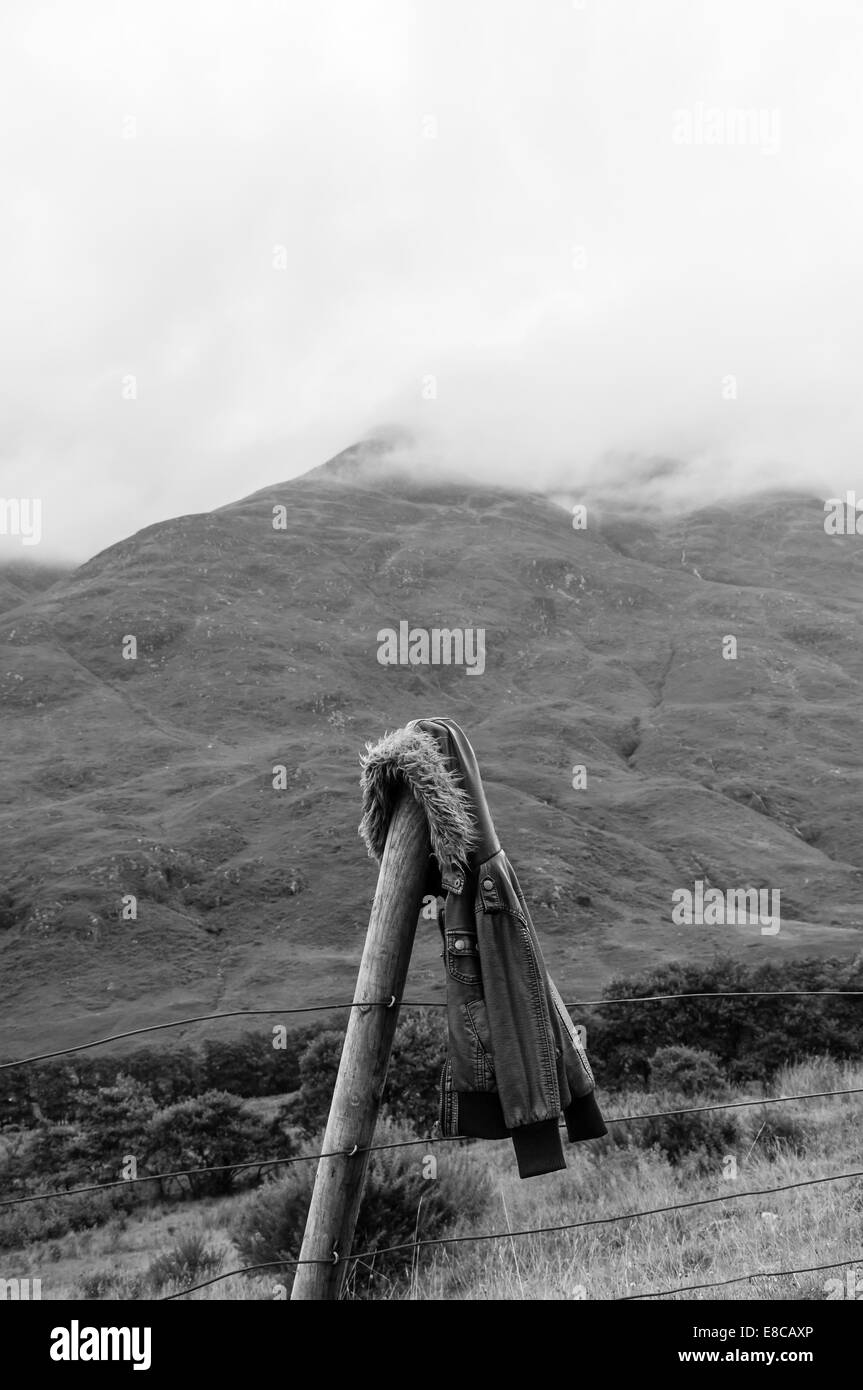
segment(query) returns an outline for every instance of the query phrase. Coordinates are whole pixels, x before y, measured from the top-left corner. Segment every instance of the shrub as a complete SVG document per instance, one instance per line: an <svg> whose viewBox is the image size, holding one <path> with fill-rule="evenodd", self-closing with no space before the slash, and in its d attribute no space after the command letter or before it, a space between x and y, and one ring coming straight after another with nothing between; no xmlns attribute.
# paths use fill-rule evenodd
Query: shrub
<svg viewBox="0 0 863 1390"><path fill-rule="evenodd" d="M453 1146L437 1156L438 1174L434 1179L423 1176L428 1156L419 1147L378 1151L371 1154L353 1248L359 1252L413 1241L438 1236L451 1229L458 1219L472 1220L481 1213L491 1194L491 1180L471 1154ZM260 1264L298 1257L314 1179L311 1165L296 1165L286 1177L267 1184L241 1212L233 1236L245 1264ZM412 1264L412 1248L365 1260L353 1268L353 1292L362 1296L405 1276ZM392 1143L415 1137L410 1130L389 1119L379 1124L375 1142ZM287 1266L284 1277L286 1284L293 1280L293 1269Z"/></svg>
<svg viewBox="0 0 863 1390"><path fill-rule="evenodd" d="M728 1089L726 1079L715 1056L710 1052L681 1045L674 1045L657 1049L650 1060L650 1081L653 1089L675 1091L686 1097L713 1094L717 1100L723 1098Z"/></svg>
<svg viewBox="0 0 863 1390"><path fill-rule="evenodd" d="M79 1110L80 1130L76 1138L69 1141L69 1159L85 1166L81 1176L90 1181L109 1181L119 1177L124 1155L134 1155L140 1160L146 1145L146 1137L156 1113L156 1103L148 1087L124 1074L114 1084L82 1097ZM56 1141L60 1137L55 1130L52 1137Z"/></svg>
<svg viewBox="0 0 863 1390"><path fill-rule="evenodd" d="M137 1300L147 1296L147 1275L123 1273L109 1268L82 1276L78 1283L79 1297L89 1300Z"/></svg>
<svg viewBox="0 0 863 1390"><path fill-rule="evenodd" d="M112 1086L90 1093L80 1099L80 1122L71 1125L41 1121L31 1133L26 1149L18 1158L18 1169L29 1178L45 1179L52 1186L67 1187L85 1183L106 1182L119 1178L124 1155L141 1156L148 1128L156 1111L156 1105L148 1090L130 1077L123 1076Z"/></svg>
<svg viewBox="0 0 863 1390"><path fill-rule="evenodd" d="M203 1233L195 1231L186 1234L178 1239L170 1250L160 1253L151 1261L147 1271L147 1280L154 1292L159 1292L164 1286L193 1284L219 1272L224 1260L224 1254L208 1247Z"/></svg>
<svg viewBox="0 0 863 1390"><path fill-rule="evenodd" d="M446 1026L439 1010L427 1009L407 1012L400 1020L395 1035L383 1100L383 1114L411 1125L417 1134L428 1133L437 1118L439 1102L439 1078L446 1047ZM344 1030L329 1028L320 1031L310 1039L299 1059L299 1092L293 1101L292 1119L309 1134L324 1126L328 1115L344 1039Z"/></svg>
<svg viewBox="0 0 863 1390"><path fill-rule="evenodd" d="M56 1240L71 1231L89 1230L104 1225L113 1214L131 1211L140 1200L140 1190L123 1187L51 1201L39 1201L9 1210L0 1216L0 1249L19 1249L40 1240Z"/></svg>
<svg viewBox="0 0 863 1390"><path fill-rule="evenodd" d="M245 1032L239 1039L207 1041L202 1052L190 1046L171 1048L163 1046L143 1047L124 1053L123 1057L83 1056L70 1061L55 1060L32 1067L13 1070L4 1082L0 1099L0 1123L33 1127L42 1120L77 1120L92 1093L116 1085L123 1075L143 1084L160 1107L215 1089L250 1097L283 1094L296 1090L300 1086L299 1058L312 1039L324 1029L335 1027L341 1016L337 1014L326 1025L321 1019L287 1032L284 1047L273 1047L273 1031Z"/></svg>
<svg viewBox="0 0 863 1390"><path fill-rule="evenodd" d="M288 1033L286 1048L273 1048L273 1034L245 1032L237 1041L209 1040L205 1043L201 1070L206 1089L227 1090L234 1094L251 1097L283 1093L296 1089L299 1084L299 1047Z"/></svg>
<svg viewBox="0 0 863 1390"><path fill-rule="evenodd" d="M139 1048L123 1060L122 1070L147 1087L158 1105L165 1106L197 1094L206 1087L203 1081L201 1060L196 1051L189 1047L167 1050L163 1048ZM82 1084L94 1084L89 1078L83 1077Z"/></svg>
<svg viewBox="0 0 863 1390"><path fill-rule="evenodd" d="M251 1182L258 1181L267 1160L289 1157L296 1147L280 1120L266 1121L235 1096L215 1090L159 1110L142 1084L125 1077L115 1086L88 1097L83 1123L75 1126L41 1124L31 1137L25 1153L10 1160L10 1177L21 1187L26 1186L25 1178L38 1178L57 1188L95 1182L112 1182L122 1177L124 1160L131 1156L137 1161L137 1178L198 1168L220 1168L219 1172L191 1173L175 1178L154 1178L153 1184L138 1182L126 1190L131 1202L148 1199L158 1192L187 1189L196 1197L229 1192L241 1172ZM260 1158L261 1165L249 1168L242 1166Z"/></svg>
<svg viewBox="0 0 863 1390"><path fill-rule="evenodd" d="M11 1196L24 1192L26 1175L29 1169L27 1154L29 1147L22 1134L18 1133L8 1139L0 1150L0 1190Z"/></svg>
<svg viewBox="0 0 863 1390"><path fill-rule="evenodd" d="M311 1039L299 1058L300 1088L292 1109L292 1118L309 1136L326 1123L344 1041L344 1033L334 1029L324 1029Z"/></svg>
<svg viewBox="0 0 863 1390"><path fill-rule="evenodd" d="M750 1117L752 1135L747 1144L747 1149L751 1148L772 1158L784 1153L800 1154L806 1152L811 1142L814 1127L813 1122L793 1114L784 1106L773 1106Z"/></svg>
<svg viewBox="0 0 863 1390"><path fill-rule="evenodd" d="M260 1168L243 1170L242 1165L255 1158L268 1159L289 1157L294 1151L294 1143L277 1122L267 1122L252 1111L237 1097L225 1092L211 1091L199 1097L183 1101L158 1112L151 1123L144 1147L147 1169L155 1173L216 1166L222 1171L204 1173L190 1173L183 1179L194 1196L218 1195L230 1192L239 1173L246 1172L256 1181L260 1176Z"/></svg>
<svg viewBox="0 0 863 1390"><path fill-rule="evenodd" d="M740 1145L740 1130L738 1118L733 1112L713 1112L666 1116L640 1122L638 1128L642 1130L641 1143L646 1147L656 1146L666 1154L672 1163L678 1163L687 1156L695 1156L702 1165L714 1166L716 1160Z"/></svg>
<svg viewBox="0 0 863 1390"><path fill-rule="evenodd" d="M686 1108L690 1100L679 1092L670 1091L652 1092L634 1091L617 1096L615 1108L626 1114L644 1114L653 1117L610 1125L610 1140L616 1147L657 1148L675 1165L685 1164L697 1171L707 1167L714 1168L718 1159L730 1152L737 1152L744 1144L741 1119L737 1112L730 1110L688 1112L683 1114L667 1113Z"/></svg>
<svg viewBox="0 0 863 1390"><path fill-rule="evenodd" d="M591 1059L600 1086L645 1084L649 1073L649 1060L658 1049L685 1043L690 1048L710 1050L733 1084L768 1079L779 1067L813 1053L842 1058L858 1057L863 1049L863 1016L857 999L833 995L820 999L810 994L794 997L686 998L616 1005L582 1016L587 1025ZM732 958L718 957L707 966L671 963L637 976L612 980L604 992L607 999L675 994L718 994L722 992L851 989L863 989L863 953L852 962L838 959L810 959L765 963L754 968Z"/></svg>
<svg viewBox="0 0 863 1390"><path fill-rule="evenodd" d="M437 1119L439 1108L439 1080L447 1045L445 1012L440 1009L410 1010L400 1020L396 1031L383 1101L387 1114L411 1126L419 1136L429 1132Z"/></svg>

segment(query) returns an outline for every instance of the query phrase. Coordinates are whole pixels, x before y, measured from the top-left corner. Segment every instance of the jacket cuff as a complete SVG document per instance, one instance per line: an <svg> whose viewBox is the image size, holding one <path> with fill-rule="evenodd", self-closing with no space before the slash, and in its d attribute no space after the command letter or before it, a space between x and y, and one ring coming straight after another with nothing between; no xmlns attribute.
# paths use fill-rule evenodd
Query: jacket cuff
<svg viewBox="0 0 863 1390"><path fill-rule="evenodd" d="M573 1099L564 1111L564 1116L569 1140L573 1142L602 1137L608 1132L595 1098L595 1094L592 1090L585 1096Z"/></svg>
<svg viewBox="0 0 863 1390"><path fill-rule="evenodd" d="M519 1127L511 1132L520 1178L526 1178L566 1168L561 1140L558 1119L550 1120Z"/></svg>

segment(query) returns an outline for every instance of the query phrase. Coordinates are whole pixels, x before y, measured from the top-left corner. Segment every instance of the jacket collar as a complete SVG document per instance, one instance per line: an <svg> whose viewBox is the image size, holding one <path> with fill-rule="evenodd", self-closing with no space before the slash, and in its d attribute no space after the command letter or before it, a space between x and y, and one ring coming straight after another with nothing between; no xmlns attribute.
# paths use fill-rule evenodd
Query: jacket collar
<svg viewBox="0 0 863 1390"><path fill-rule="evenodd" d="M375 744L366 744L366 753L361 758L361 785L363 801L363 817L359 829L371 856L380 861L397 797L405 782L423 807L428 821L432 850L443 874L455 865L469 872L501 849L487 803L474 750L462 729L449 718L412 720L407 726L385 736Z"/></svg>
<svg viewBox="0 0 863 1390"><path fill-rule="evenodd" d="M467 795L475 828L475 839L467 855L468 867L475 868L500 851L500 845L486 798L475 752L465 733L454 720L442 718L414 721L414 725L432 734L445 759L448 772Z"/></svg>

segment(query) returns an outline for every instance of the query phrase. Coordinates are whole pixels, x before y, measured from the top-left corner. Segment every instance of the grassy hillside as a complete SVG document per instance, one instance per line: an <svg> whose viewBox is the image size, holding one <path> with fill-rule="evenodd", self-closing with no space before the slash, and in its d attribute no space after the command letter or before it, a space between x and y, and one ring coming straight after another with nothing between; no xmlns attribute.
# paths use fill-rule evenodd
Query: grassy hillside
<svg viewBox="0 0 863 1390"><path fill-rule="evenodd" d="M775 495L675 518L643 517L617 505L591 506L586 530L573 530L569 511L538 495L362 473L363 450L217 511L154 525L9 608L0 617L0 701L2 708L0 947L7 1055L206 1010L349 999L377 874L358 839L358 755L365 741L416 716L445 713L462 723L476 747L499 832L521 876L551 968L569 997L595 994L612 973L633 973L665 959L707 960L719 949L755 961L802 953L854 954L863 942L860 706L862 570L858 537L826 537L820 499ZM721 889L755 885L782 891L782 931L772 938L751 927L674 926L671 893L698 878ZM413 626L484 627L487 657L482 676L454 667L383 667L377 660L377 632L407 619ZM410 977L410 998L442 995L436 927L422 923ZM121 920L122 895L138 897L138 920ZM572 787L573 765L587 766L587 787ZM126 636L137 637L138 660L123 660ZM722 659L726 636L738 639L737 660ZM273 789L274 766L286 768L286 788ZM273 529L275 506L285 507L285 529Z"/></svg>

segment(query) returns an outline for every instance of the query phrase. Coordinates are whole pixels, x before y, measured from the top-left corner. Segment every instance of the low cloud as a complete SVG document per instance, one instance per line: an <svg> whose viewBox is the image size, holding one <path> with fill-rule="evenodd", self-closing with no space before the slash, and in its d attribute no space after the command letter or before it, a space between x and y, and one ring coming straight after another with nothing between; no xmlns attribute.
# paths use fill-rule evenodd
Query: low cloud
<svg viewBox="0 0 863 1390"><path fill-rule="evenodd" d="M612 0L532 6L492 0L323 0L319 3L113 6L88 0L73 7L11 1L4 11L0 79L6 113L2 448L0 495L42 499L42 555L78 560L155 520L214 507L314 466L386 420L399 420L417 437L413 458L422 470L569 492L596 486L681 507L766 487L804 488L828 496L857 485L863 406L856 378L861 352L861 177L863 17L855 0L792 8L781 0L661 0L648 7ZM0 559L15 538L0 537Z"/></svg>

